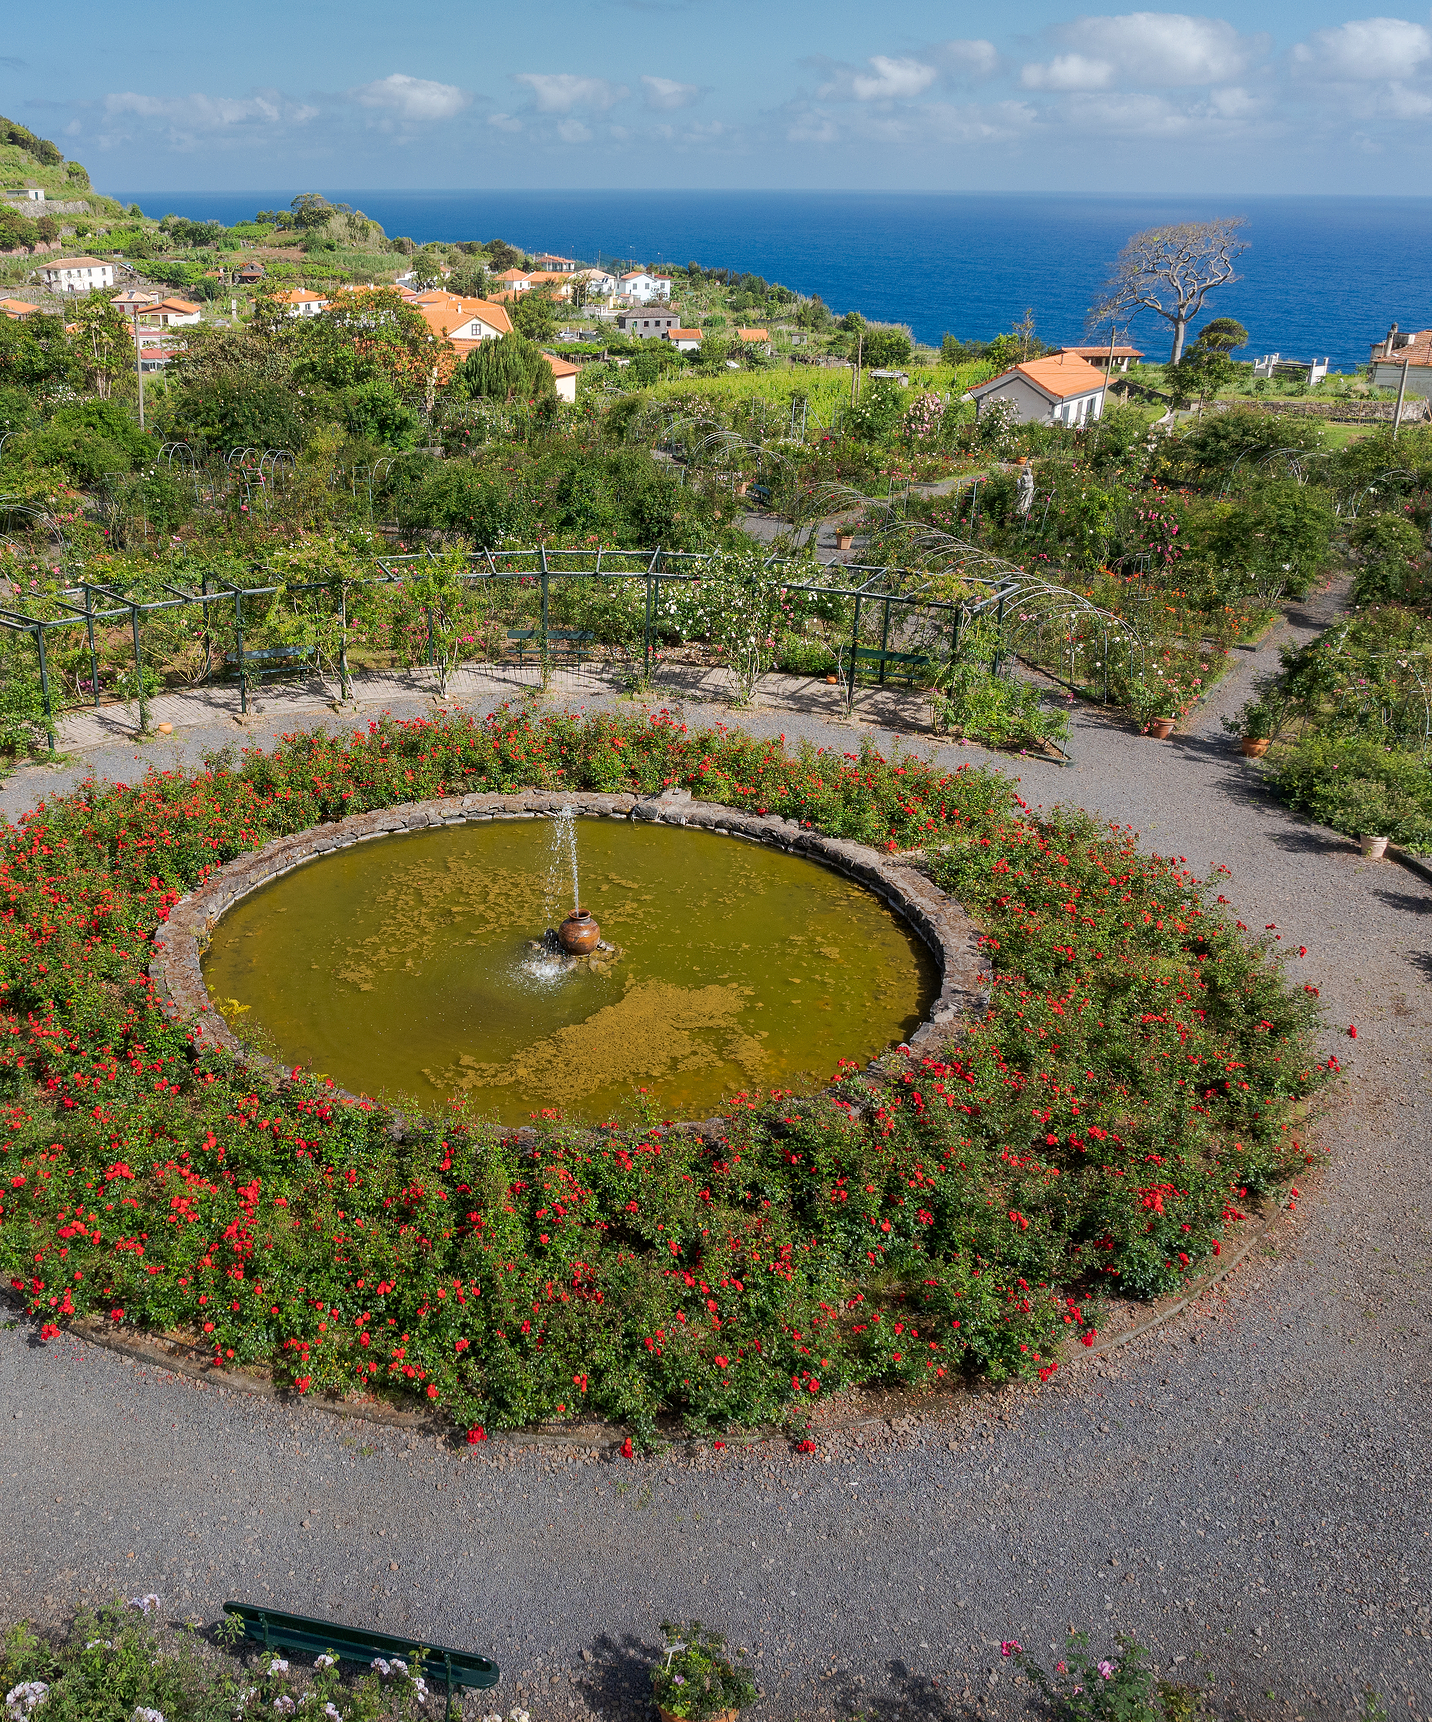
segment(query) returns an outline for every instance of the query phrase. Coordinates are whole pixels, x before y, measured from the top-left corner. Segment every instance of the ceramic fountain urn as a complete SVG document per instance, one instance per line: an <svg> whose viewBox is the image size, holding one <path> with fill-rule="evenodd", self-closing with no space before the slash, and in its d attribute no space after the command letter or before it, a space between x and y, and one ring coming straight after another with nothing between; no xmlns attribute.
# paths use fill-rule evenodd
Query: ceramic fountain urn
<svg viewBox="0 0 1432 1722"><path fill-rule="evenodd" d="M573 955L586 955L594 951L600 942L600 927L587 909L578 907L557 928L558 939L564 951Z"/></svg>

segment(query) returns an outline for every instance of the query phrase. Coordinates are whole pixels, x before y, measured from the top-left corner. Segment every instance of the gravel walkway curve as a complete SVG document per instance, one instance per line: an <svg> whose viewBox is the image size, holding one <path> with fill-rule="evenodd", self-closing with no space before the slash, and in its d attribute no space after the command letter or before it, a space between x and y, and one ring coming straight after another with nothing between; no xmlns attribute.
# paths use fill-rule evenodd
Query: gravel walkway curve
<svg viewBox="0 0 1432 1722"><path fill-rule="evenodd" d="M662 1618L700 1614L752 1650L766 1695L757 1717L866 1713L931 1719L1022 1714L1027 1698L998 1654L1001 1639L1043 1650L1078 1625L1103 1649L1117 1631L1137 1635L1165 1676L1211 1684L1220 1713L1289 1718L1347 1717L1370 1686L1394 1717L1432 1718L1432 1326L1429 1308L1432 1110L1432 888L1392 863L1364 864L1353 845L1271 804L1217 724L1276 663L1276 644L1324 626L1338 601L1331 592L1303 606L1220 687L1189 731L1159 745L1087 711L1073 716L1074 769L998 758L1033 803L1075 802L1137 828L1148 846L1232 870L1225 892L1251 927L1274 923L1328 1009L1329 1039L1349 1073L1311 1139L1334 1153L1283 1226L1220 1287L1159 1331L1106 1358L1062 1371L1043 1391L979 1398L953 1420L926 1419L801 1457L776 1444L637 1463L457 1452L428 1437L202 1387L69 1338L40 1347L22 1324L0 1330L0 1615L62 1618L79 1599L158 1590L172 1614L211 1618L230 1595L490 1652L504 1665L503 1708L522 1698L536 1717L643 1714L641 1669ZM115 778L241 737L228 723L156 743L93 749L88 760ZM79 773L44 768L17 773L0 798L12 816ZM853 748L850 727L781 711L752 725ZM266 742L276 727L259 720L241 739ZM983 761L977 748L936 750Z"/></svg>

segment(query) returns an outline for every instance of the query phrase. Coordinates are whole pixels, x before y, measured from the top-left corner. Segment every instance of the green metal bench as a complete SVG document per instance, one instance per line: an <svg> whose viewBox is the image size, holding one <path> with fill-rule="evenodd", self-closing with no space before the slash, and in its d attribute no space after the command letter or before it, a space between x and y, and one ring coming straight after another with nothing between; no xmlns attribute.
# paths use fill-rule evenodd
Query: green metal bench
<svg viewBox="0 0 1432 1722"><path fill-rule="evenodd" d="M584 656L582 648L594 641L594 633L585 630L548 628L547 636L549 654L580 665ZM530 641L532 661L540 661L541 649L541 630L532 628L507 630L507 640L515 643L518 666L526 664Z"/></svg>
<svg viewBox="0 0 1432 1722"><path fill-rule="evenodd" d="M236 670L241 669L246 680L281 674L299 664L308 664L314 662L314 649L307 646L293 645L259 650L244 650L241 660L238 653L227 653L224 660L225 666Z"/></svg>
<svg viewBox="0 0 1432 1722"><path fill-rule="evenodd" d="M854 648L853 659L850 646L844 646L840 651L845 666L838 672L841 680L849 684L864 667L878 668L880 683L885 683L887 671L891 669L904 676L907 686L913 686L915 674L933 670L933 661L924 653L908 653L862 646Z"/></svg>
<svg viewBox="0 0 1432 1722"><path fill-rule="evenodd" d="M316 1656L324 1654L367 1665L376 1658L404 1660L411 1671L429 1680L444 1679L450 1708L455 1687L492 1688L500 1679L500 1665L480 1655L440 1646L418 1647L409 1639L227 1600L223 1611L243 1622L245 1637L263 1645L266 1650L289 1649Z"/></svg>

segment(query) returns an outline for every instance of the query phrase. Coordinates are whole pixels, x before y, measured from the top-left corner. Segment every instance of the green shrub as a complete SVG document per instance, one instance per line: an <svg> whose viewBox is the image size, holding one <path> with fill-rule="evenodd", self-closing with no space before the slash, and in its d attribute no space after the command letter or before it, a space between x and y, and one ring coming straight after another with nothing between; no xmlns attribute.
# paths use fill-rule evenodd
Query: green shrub
<svg viewBox="0 0 1432 1722"><path fill-rule="evenodd" d="M1432 851L1432 775L1424 758L1409 752L1395 751L1371 738L1314 734L1305 734L1295 745L1278 752L1272 761L1273 784L1290 805L1318 822L1349 836L1382 835L1419 852Z"/></svg>

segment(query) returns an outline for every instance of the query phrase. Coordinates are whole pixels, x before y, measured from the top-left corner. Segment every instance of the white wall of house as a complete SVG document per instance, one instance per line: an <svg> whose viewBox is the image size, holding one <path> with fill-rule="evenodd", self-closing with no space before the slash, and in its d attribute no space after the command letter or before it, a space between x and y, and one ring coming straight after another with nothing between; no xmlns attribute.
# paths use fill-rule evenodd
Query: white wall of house
<svg viewBox="0 0 1432 1722"><path fill-rule="evenodd" d="M656 300L666 300L670 298L671 281L642 273L622 280L620 284L621 291L644 304L649 304Z"/></svg>
<svg viewBox="0 0 1432 1722"><path fill-rule="evenodd" d="M1406 397L1432 398L1432 364L1425 362L1419 363L1409 363L1406 367ZM1394 360L1376 362L1372 368L1372 382L1375 387L1396 391L1401 388L1404 365Z"/></svg>
<svg viewBox="0 0 1432 1722"><path fill-rule="evenodd" d="M1025 377L1015 374L998 382L994 387L986 387L976 395L977 413L982 414L997 400L1009 400L1016 406L1018 423L1038 422L1077 425L1101 416L1103 388L1054 402Z"/></svg>
<svg viewBox="0 0 1432 1722"><path fill-rule="evenodd" d="M62 292L86 292L100 288L112 287L115 281L113 264L96 261L95 263L71 267L46 267L43 271L46 284L54 290Z"/></svg>

